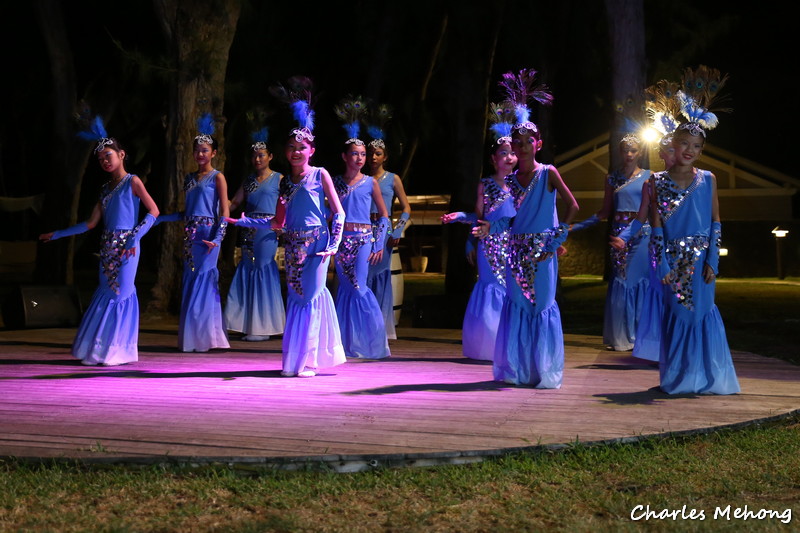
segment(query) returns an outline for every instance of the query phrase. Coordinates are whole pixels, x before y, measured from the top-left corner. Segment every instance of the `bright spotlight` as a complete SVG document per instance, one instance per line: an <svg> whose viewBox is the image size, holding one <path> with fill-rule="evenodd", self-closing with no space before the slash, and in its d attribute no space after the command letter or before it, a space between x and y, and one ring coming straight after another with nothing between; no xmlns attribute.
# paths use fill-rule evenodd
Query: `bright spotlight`
<svg viewBox="0 0 800 533"><path fill-rule="evenodd" d="M652 127L648 127L642 130L641 135L645 142L649 143L653 143L657 141L661 136L659 131Z"/></svg>

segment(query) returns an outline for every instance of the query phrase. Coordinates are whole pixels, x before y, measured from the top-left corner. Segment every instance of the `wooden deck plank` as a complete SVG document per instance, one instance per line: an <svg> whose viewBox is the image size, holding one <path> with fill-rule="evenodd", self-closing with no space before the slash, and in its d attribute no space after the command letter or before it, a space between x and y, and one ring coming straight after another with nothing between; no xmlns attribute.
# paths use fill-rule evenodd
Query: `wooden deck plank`
<svg viewBox="0 0 800 533"><path fill-rule="evenodd" d="M231 350L187 355L174 349L176 333L169 325L147 325L140 334L140 362L120 367L83 367L68 354L75 329L0 331L0 457L129 460L180 458L296 459L343 456L367 457L496 453L500 450L544 444L597 441L698 430L784 415L800 408L800 367L742 351L733 354L743 393L731 396L665 395L658 388L658 370L654 364L632 358L629 353L607 352L597 336L565 335L566 365L563 388L554 391L511 386L493 381L491 364L462 358L459 330L398 329L399 340L390 342L392 357L379 361L351 360L312 379L280 378L280 338L256 344L233 340Z"/></svg>

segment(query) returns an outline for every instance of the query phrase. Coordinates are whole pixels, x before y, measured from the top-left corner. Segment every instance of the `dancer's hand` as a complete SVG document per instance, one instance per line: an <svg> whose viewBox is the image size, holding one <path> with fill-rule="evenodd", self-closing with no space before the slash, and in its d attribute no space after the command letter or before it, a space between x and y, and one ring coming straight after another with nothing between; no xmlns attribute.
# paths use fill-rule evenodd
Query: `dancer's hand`
<svg viewBox="0 0 800 533"><path fill-rule="evenodd" d="M478 225L472 228L472 234L477 238L482 239L489 235L490 225L489 221L478 220Z"/></svg>
<svg viewBox="0 0 800 533"><path fill-rule="evenodd" d="M626 246L626 242L622 239L616 236L610 236L609 238L609 242L610 246L611 246L617 250L623 250Z"/></svg>
<svg viewBox="0 0 800 533"><path fill-rule="evenodd" d="M51 241L54 234L54 232L50 232L48 233L44 233L39 236L39 240L41 240L46 243Z"/></svg>
<svg viewBox="0 0 800 533"><path fill-rule="evenodd" d="M704 266L703 274L704 280L707 284L711 283L716 280L716 275L713 269L710 265L706 264Z"/></svg>
<svg viewBox="0 0 800 533"><path fill-rule="evenodd" d="M441 219L442 223L446 224L451 223L457 221L459 215L463 215L463 213L455 212L451 212L453 213L447 213L443 215L442 215Z"/></svg>
<svg viewBox="0 0 800 533"><path fill-rule="evenodd" d="M382 259L383 255L383 250L380 250L376 252L372 252L369 257L369 264L374 265L376 265L380 263Z"/></svg>
<svg viewBox="0 0 800 533"><path fill-rule="evenodd" d="M318 256L325 257L335 255L337 252L337 250L330 249L326 249L326 250L321 251L316 254Z"/></svg>

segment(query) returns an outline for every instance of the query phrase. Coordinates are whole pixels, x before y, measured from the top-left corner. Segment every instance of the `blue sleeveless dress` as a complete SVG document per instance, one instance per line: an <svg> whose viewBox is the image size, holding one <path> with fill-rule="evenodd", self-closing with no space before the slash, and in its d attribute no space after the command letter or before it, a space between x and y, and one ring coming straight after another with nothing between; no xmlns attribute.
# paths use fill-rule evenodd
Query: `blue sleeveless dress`
<svg viewBox="0 0 800 533"><path fill-rule="evenodd" d="M108 183L103 188L100 199L103 210L104 229L101 238L102 248L100 254L99 284L82 319L72 346L72 354L86 365L119 365L138 361L139 304L134 283L141 251L138 244L134 254L123 254L127 240L132 234L137 224L140 200L132 191L132 175L128 174L113 190Z"/></svg>
<svg viewBox="0 0 800 533"><path fill-rule="evenodd" d="M286 205L285 236L285 251L287 286L286 324L282 343L283 359L282 366L283 372L297 374L306 369L315 369L334 366L346 362L335 305L326 284L330 256L323 257L316 254L324 250L328 244L329 232L327 222L328 210L325 205L320 168L312 167L301 181L295 184L288 178L281 181L281 201Z"/></svg>
<svg viewBox="0 0 800 533"><path fill-rule="evenodd" d="M238 264L231 283L225 307L225 319L228 330L240 332L246 335L268 336L282 334L285 326L285 310L278 268L275 258L278 247L277 234L269 227L240 228L242 239L242 257ZM275 172L259 183L254 174L249 176L243 186L245 195L244 212L249 218L263 218L274 216L279 193L279 185L283 176L279 173Z"/></svg>
<svg viewBox="0 0 800 533"><path fill-rule="evenodd" d="M556 206L556 190L550 191L548 185L549 165L541 165L528 186L523 188L517 180L517 171L505 178L515 203L516 215L509 230L508 258L506 276L506 293L500 317L494 354L493 369L495 380L541 388L561 388L564 363L564 347L562 326L559 307L555 299L558 267L556 254L543 252L551 240L550 230L558 225Z"/></svg>
<svg viewBox="0 0 800 533"><path fill-rule="evenodd" d="M658 253L659 258L666 261L673 278L664 290L664 317L662 328L659 368L661 389L668 394L701 393L708 394L734 394L740 391L722 319L715 302L715 281L705 283L703 273L705 261L711 237L712 209L712 185L709 172L697 169L691 184L685 189L680 189L666 172L658 174L655 180L659 209L664 229L663 245L656 240L656 246L663 246L664 254Z"/></svg>
<svg viewBox="0 0 800 533"><path fill-rule="evenodd" d="M390 356L386 327L381 309L375 296L367 284L369 259L374 241L370 212L374 179L370 176L365 176L353 186L348 186L339 175L332 179L346 215L346 224L342 242L336 255L336 270L339 282L336 298L336 311L338 316L342 340L346 356L369 359L380 359ZM384 250L384 256L391 251Z"/></svg>
<svg viewBox="0 0 800 533"><path fill-rule="evenodd" d="M506 260L509 230L504 230L493 233L478 241L476 258L478 274L478 278L471 293L465 312L462 330L462 354L468 358L491 361L493 359L498 327L506 290ZM492 176L482 178L483 192L483 219L490 222L515 215L514 203L510 193L499 187Z"/></svg>
<svg viewBox="0 0 800 533"><path fill-rule="evenodd" d="M624 250L610 248L611 274L605 303L603 341L606 345L617 351L633 350L640 315L644 310L644 301L649 285L650 268L649 247L650 225L645 225L637 236L632 236ZM650 176L650 170L643 170L630 180L616 172L608 177L608 182L614 191L614 211L611 232L613 236L619 235L638 214L641 201L642 187Z"/></svg>
<svg viewBox="0 0 800 533"><path fill-rule="evenodd" d="M660 357L661 341L661 332L664 310L664 288L656 270L657 256L652 235L648 240L648 284L641 304L632 354L635 357L651 361L658 362ZM661 173L654 173L653 175L656 180Z"/></svg>
<svg viewBox="0 0 800 533"><path fill-rule="evenodd" d="M392 289L391 268L392 255L393 251L389 244L390 237L387 233L382 261L375 265L369 265L367 284L377 300L383 315L388 339L397 339L394 312L394 298ZM387 171L382 177L376 178L382 195L389 219L392 220L392 209L394 201L394 181L396 174ZM376 215L378 210L372 201L371 213Z"/></svg>
<svg viewBox="0 0 800 533"><path fill-rule="evenodd" d="M217 268L220 246L209 249L203 240L213 240L221 228L219 214L220 199L217 194L216 181L217 170L213 170L198 181L196 172L186 176L184 187L186 204L185 209L184 262L181 306L178 335L178 348L184 352L204 352L216 348L230 348L222 315L221 302L218 284L219 273Z"/></svg>

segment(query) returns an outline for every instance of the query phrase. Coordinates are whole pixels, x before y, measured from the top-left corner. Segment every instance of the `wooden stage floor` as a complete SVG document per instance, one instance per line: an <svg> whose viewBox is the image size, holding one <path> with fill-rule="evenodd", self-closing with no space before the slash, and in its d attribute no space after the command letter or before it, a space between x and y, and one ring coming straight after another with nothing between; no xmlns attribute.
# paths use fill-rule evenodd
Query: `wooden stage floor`
<svg viewBox="0 0 800 533"><path fill-rule="evenodd" d="M784 416L800 408L800 367L782 361L742 352L732 353L743 392L733 396L665 395L658 388L658 367L624 353L606 351L598 337L567 334L564 385L559 391L519 388L492 381L491 363L472 361L461 356L460 330L398 328L398 340L390 341L393 357L380 361L351 360L310 379L280 377L280 338L254 344L232 339L230 350L199 354L177 353L174 324L142 324L139 363L117 367L83 367L68 354L75 329L0 330L0 457L30 460L73 459L90 462L153 464L163 462L262 465L275 468L307 468L312 464L346 472L380 466L414 466L478 461L491 456L536 446L633 439L656 434L693 432Z"/></svg>

